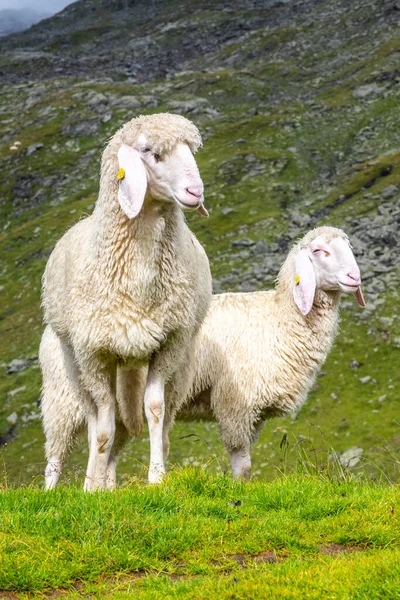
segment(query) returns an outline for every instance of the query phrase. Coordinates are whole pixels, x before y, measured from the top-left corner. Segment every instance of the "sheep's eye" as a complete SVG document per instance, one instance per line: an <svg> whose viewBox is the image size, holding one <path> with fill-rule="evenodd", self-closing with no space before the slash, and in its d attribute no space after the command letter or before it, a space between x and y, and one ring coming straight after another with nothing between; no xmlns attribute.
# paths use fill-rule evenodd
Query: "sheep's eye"
<svg viewBox="0 0 400 600"><path fill-rule="evenodd" d="M313 251L314 254L321 253L322 253L326 256L324 257L329 257L330 255L330 253L328 251L320 249L317 249Z"/></svg>
<svg viewBox="0 0 400 600"><path fill-rule="evenodd" d="M152 150L148 147L146 147L142 149L142 152L145 153L150 153L151 151Z"/></svg>

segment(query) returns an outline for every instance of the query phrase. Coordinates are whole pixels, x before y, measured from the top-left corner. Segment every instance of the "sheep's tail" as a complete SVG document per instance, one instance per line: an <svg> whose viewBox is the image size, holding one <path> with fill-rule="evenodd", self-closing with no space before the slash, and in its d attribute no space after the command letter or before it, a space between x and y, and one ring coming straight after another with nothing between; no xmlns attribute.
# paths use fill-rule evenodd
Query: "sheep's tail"
<svg viewBox="0 0 400 600"><path fill-rule="evenodd" d="M139 437L142 431L144 421L143 416L144 394L147 376L147 368L134 369L129 371L117 368L117 400L120 416L123 423L131 436Z"/></svg>

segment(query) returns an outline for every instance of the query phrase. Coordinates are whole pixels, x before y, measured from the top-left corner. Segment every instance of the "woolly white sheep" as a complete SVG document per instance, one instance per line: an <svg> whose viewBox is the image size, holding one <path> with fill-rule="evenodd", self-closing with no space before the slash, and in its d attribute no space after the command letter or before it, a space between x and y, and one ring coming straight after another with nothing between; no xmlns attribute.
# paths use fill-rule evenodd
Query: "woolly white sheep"
<svg viewBox="0 0 400 600"><path fill-rule="evenodd" d="M186 413L212 411L220 426L222 440L230 456L234 477L249 477L251 466L251 446L257 438L266 419L291 412L300 408L329 352L337 331L339 319L339 301L341 293L353 293L361 306L365 306L361 288L360 272L345 233L338 228L320 227L307 233L299 243L295 244L281 268L274 290L249 293L229 293L213 296L209 311L196 340L196 368L190 391Z"/></svg>
<svg viewBox="0 0 400 600"><path fill-rule="evenodd" d="M234 476L249 477L251 464L251 446L262 429L265 419L288 413L301 407L332 345L338 326L338 305L341 292L353 293L361 306L365 305L360 286L360 274L347 237L341 230L329 227L321 227L308 233L291 251L281 269L275 290L263 292L218 295L213 297L208 314L196 339L195 368L187 403L183 410L186 416L201 416L212 411L219 422L223 441L231 457ZM51 368L51 357L60 370L57 380L61 396L56 405L47 407L48 417L63 411L64 428L54 429L60 461L66 459L79 431L85 428L87 417L81 409L82 401L78 396L78 390L70 385L65 375L61 347L49 326L43 336L40 359L43 367ZM117 425L119 443L114 452L114 479L116 457L128 436L125 425L132 427L125 420L127 416L142 411L140 387L127 379L124 384L131 393L118 394L120 414ZM180 403L176 403L164 428L164 455L168 454L168 432Z"/></svg>
<svg viewBox="0 0 400 600"><path fill-rule="evenodd" d="M149 482L159 482L165 472L162 433L174 403L186 394L193 353L193 340L206 313L211 296L211 278L208 260L202 247L187 227L181 209L198 209L203 213L203 185L193 154L201 144L201 137L196 127L184 117L168 114L137 117L126 124L112 137L103 154L99 195L93 214L73 226L58 242L47 264L43 279L43 302L45 322L52 327L46 331L55 336L63 357L63 365L45 366L43 370L43 418L47 441L46 488L52 488L57 483L61 466L53 431L69 426L53 413L49 416L48 408L63 401L58 395L57 376L66 377L88 419L89 445L89 460L85 483L86 490L111 487L115 484L115 452L122 440L115 439L116 389L118 384L122 407L132 404L131 380L138 377L136 370L145 364L149 366L144 398L145 412L149 424L150 440ZM141 408L131 410L125 423L132 434L142 428ZM41 367L46 351L41 347Z"/></svg>

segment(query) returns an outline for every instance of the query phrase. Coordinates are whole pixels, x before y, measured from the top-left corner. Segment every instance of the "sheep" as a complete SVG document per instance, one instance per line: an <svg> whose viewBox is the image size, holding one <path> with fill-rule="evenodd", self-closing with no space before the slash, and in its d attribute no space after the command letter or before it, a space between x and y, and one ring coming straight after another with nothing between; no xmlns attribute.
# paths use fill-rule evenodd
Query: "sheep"
<svg viewBox="0 0 400 600"><path fill-rule="evenodd" d="M185 404L181 401L175 405L164 425L163 438L165 459L169 450L168 434L176 413L181 405L180 414L190 417L214 414L219 423L223 441L231 457L233 476L249 478L251 466L251 446L256 440L266 419L300 409L333 343L338 327L338 304L341 292L354 293L359 305L365 306L360 286L360 275L346 235L340 230L330 227L320 227L310 232L293 247L281 269L275 290L240 294L229 293L213 296L209 311L195 340L195 368ZM79 432L85 428L88 416L79 408L84 404L77 389L68 384L68 377L62 375L63 357L58 339L48 326L43 337L39 358L42 365L59 364L57 382L63 398L44 411L48 419L63 410L65 427L59 427L47 439L59 445L58 451L63 460L68 454ZM110 476L115 483L115 466L117 457L128 437L131 426L126 420L128 416L141 411L141 389L130 380L131 372L124 383L130 393L117 394L120 416L117 425L119 443L113 452L113 470ZM345 276L339 284L337 274Z"/></svg>
<svg viewBox="0 0 400 600"><path fill-rule="evenodd" d="M201 137L195 125L183 117L170 114L157 114L133 118L113 136L103 152L99 194L93 213L73 226L55 246L44 271L42 301L45 323L52 328L43 335L55 334L64 365L44 366L45 350L42 346L44 428L47 436L56 428L46 416L47 407L58 402L57 375L66 377L88 421L89 457L84 489L90 491L114 486L115 451L122 441L116 438L116 387L127 396L121 403L122 407L133 404L127 426L130 433L138 433L142 425L141 411L131 401L132 392L126 382L137 379L137 371L146 364L148 368L144 397L145 412L150 431L150 462L148 478L150 483L158 483L164 475L163 423L168 423L174 403L185 396L193 361L193 340L205 316L211 297L211 273L205 251L186 225L182 210L198 210L204 214L203 184L193 155L201 144ZM46 488L56 486L60 471L60 453L47 452ZM47 450L54 447L48 442Z"/></svg>
<svg viewBox="0 0 400 600"><path fill-rule="evenodd" d="M195 361L196 367L184 411L187 416L212 412L219 425L223 444L230 455L233 477L249 478L251 467L251 447L260 433L266 419L287 414L300 408L329 352L337 332L339 319L339 301L341 293L354 293L358 304L365 306L361 288L360 272L345 233L339 229L328 227L319 227L307 233L299 243L295 244L280 270L274 290L249 293L227 293L213 296L207 316L196 339Z"/></svg>

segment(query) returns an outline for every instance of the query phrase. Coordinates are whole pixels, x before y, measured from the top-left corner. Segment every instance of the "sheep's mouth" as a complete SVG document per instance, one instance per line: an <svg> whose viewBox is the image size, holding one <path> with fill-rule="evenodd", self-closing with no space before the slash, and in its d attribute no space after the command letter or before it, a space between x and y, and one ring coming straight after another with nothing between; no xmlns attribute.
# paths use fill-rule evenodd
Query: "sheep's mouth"
<svg viewBox="0 0 400 600"><path fill-rule="evenodd" d="M361 282L359 283L351 284L338 281L341 291L342 291L346 293L350 293L354 294L356 300L360 306L364 308L366 305L364 297L362 291L361 286Z"/></svg>
<svg viewBox="0 0 400 600"><path fill-rule="evenodd" d="M192 195L190 196L197 200L196 201L195 203L183 202L185 201L178 199L175 195L174 198L175 202L184 210L197 210L201 205L204 201L204 196L196 196Z"/></svg>
<svg viewBox="0 0 400 600"><path fill-rule="evenodd" d="M361 285L361 280L359 279L357 280L349 278L345 281L338 280L339 287L340 287L342 291L350 293L354 293L355 292L359 289Z"/></svg>
<svg viewBox="0 0 400 600"><path fill-rule="evenodd" d="M357 290L360 286L360 284L350 284L342 282L339 281L339 284L343 291L350 290L348 291L353 292Z"/></svg>

